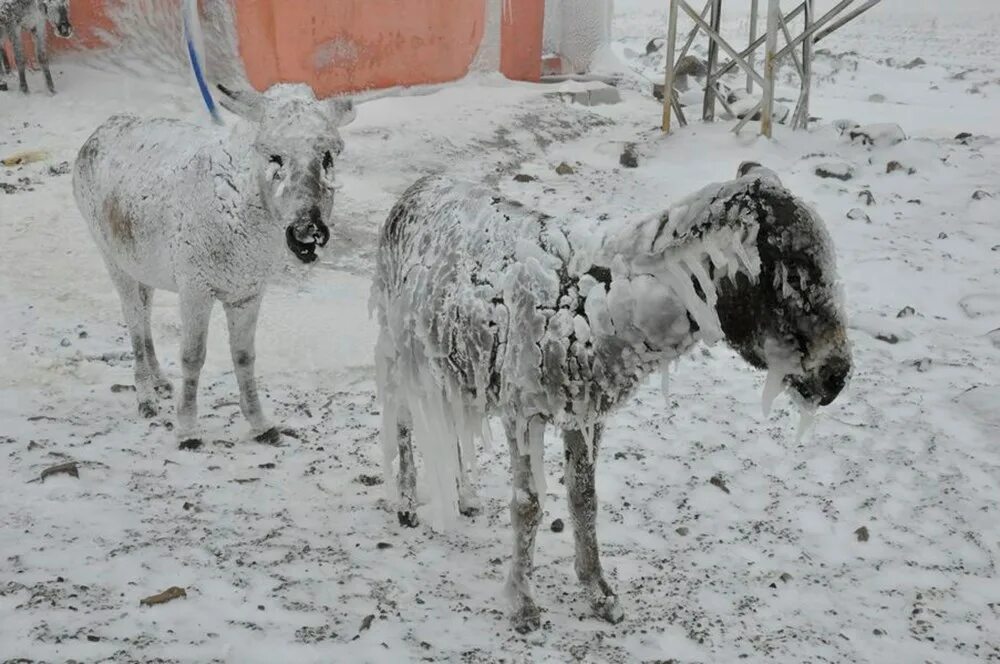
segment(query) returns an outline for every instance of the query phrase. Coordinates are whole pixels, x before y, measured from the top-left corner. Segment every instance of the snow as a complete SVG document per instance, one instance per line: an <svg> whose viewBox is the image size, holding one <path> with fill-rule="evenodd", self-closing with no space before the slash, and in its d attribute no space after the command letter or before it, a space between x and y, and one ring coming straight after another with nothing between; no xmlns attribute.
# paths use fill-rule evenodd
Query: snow
<svg viewBox="0 0 1000 664"><path fill-rule="evenodd" d="M54 64L58 96L0 94L0 154L44 148L51 161L0 170L0 237L0 550L0 654L43 661L161 658L168 661L396 661L426 657L442 660L588 661L771 662L989 661L999 656L1000 450L996 443L1000 318L989 300L971 299L973 318L961 307L963 298L996 293L1000 238L998 16L993 3L953 2L957 10L941 16L937 4L888 1L826 45L838 55L822 66L813 96L816 127L806 135L778 126L774 142L696 122L668 139L657 133L658 106L637 90L624 89L623 104L587 109L544 99L546 89L482 76L423 96L380 99L360 107L357 121L345 129L334 237L319 268L287 274L267 292L258 333L258 374L277 421L297 431L281 448L244 442L221 311L213 320L201 399L210 441L200 452L180 452L162 417L148 424L134 415L134 393L109 390L132 379L117 297L72 200L69 176L49 175L47 167L68 161L99 122L120 111L204 121L204 108L184 77L139 77L64 60ZM720 345L691 352L672 371L668 406L654 380L608 422L596 471L604 572L619 594L626 621L613 627L593 619L573 573L573 535L545 527L566 514L558 440L547 435L547 493L533 581L546 626L528 639L510 631L501 595L510 548L507 446L479 450L481 513L453 531L401 529L382 503L381 457L372 354L378 330L367 309L375 233L393 202L419 175L449 171L490 182L531 207L590 220L643 218L708 183L730 178L746 158L765 164L824 217L837 248L857 369L850 385L802 445L794 442L794 409L779 399L769 420L756 411L764 378ZM619 0L614 49L639 51L664 25L665 2ZM901 125L909 140L883 149L853 145L831 125L836 118ZM179 378L177 299L165 293L155 301L154 330L169 377ZM853 181L820 180L812 173L817 160L847 160L857 168ZM175 584L187 588L188 598L141 610L138 600ZM870 224L845 219L864 186L875 195ZM57 476L31 483L42 469L69 458L80 461L80 477ZM621 144L638 141L643 158L638 169L617 168ZM917 169L914 175L884 174L893 159ZM909 71L893 66L919 56L929 64ZM575 167L572 177L554 174L563 160ZM723 477L728 495L709 479ZM538 178L515 183L516 172Z"/></svg>

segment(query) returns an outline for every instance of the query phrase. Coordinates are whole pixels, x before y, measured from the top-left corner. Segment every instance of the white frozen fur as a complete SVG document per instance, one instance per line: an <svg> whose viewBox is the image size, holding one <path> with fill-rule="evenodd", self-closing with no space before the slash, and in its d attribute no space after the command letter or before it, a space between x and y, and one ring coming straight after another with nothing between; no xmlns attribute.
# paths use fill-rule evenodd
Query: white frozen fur
<svg viewBox="0 0 1000 664"><path fill-rule="evenodd" d="M59 37L68 38L73 33L69 18L69 0L0 0L0 81L11 69L11 65L3 48L5 40L10 40L14 57L14 64L18 71L20 91L25 94L29 92L26 75L26 56L22 36L22 31L31 31L36 57L42 69L49 92L54 94L55 88L49 66L46 23L52 23Z"/></svg>
<svg viewBox="0 0 1000 664"><path fill-rule="evenodd" d="M219 299L227 315L231 348L243 411L257 439L275 441L279 434L262 413L254 376L254 339L257 317L265 285L286 245L303 263L316 259L315 246L325 244L334 197L335 160L343 147L338 128L353 116L349 100L317 101L308 87L281 85L264 94L228 91L227 107L241 116L230 128L204 127L173 120L114 116L97 129L81 149L74 170L74 195L119 293L135 356L135 381L140 413L148 418L156 414L156 392L171 391L156 359L150 328L150 309L155 288L179 293L182 334L183 387L177 406L177 436L180 441L198 440L196 396L211 309Z"/></svg>
<svg viewBox="0 0 1000 664"><path fill-rule="evenodd" d="M515 627L524 632L538 627L539 615L530 588L534 540L545 492L542 459L543 431L548 424L563 430L566 455L566 483L576 539L576 571L597 614L614 623L623 613L601 570L595 530L594 466L604 419L652 372L678 358L699 341L711 343L723 337L752 364L777 372L768 387L770 397L791 386L807 409L831 401L843 387L851 366L831 241L816 214L786 191L772 171L747 163L736 180L707 187L662 213L637 222L611 225L602 239L570 231L570 224L520 206L483 187L439 177L424 178L406 192L390 214L380 237L372 302L381 326L376 358L383 419L386 482L391 486L393 460L399 450L399 521L406 526L417 525L412 439L425 459L439 515L471 507L470 469L475 458L474 439L488 435L487 417L500 417L511 448L514 485L511 513L516 543L508 587L513 603Z"/></svg>

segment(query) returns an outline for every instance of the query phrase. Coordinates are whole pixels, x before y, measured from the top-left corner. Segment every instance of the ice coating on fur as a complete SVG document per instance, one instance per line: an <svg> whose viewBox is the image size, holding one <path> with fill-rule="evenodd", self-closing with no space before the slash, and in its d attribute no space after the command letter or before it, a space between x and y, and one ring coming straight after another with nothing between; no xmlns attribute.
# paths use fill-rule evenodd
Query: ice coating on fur
<svg viewBox="0 0 1000 664"><path fill-rule="evenodd" d="M221 300L229 320L233 357L241 393L241 405L255 435L277 435L260 411L253 375L253 339L260 302L266 284L283 252L290 250L303 263L316 259L315 247L327 243L334 196L335 157L343 150L338 128L346 116L337 102L319 102L307 86L277 86L265 94L232 92L233 108L243 116L227 130L164 119L143 119L126 115L113 116L97 129L80 150L74 169L74 195L119 293L135 351L136 384L140 413L149 418L155 411L154 381L163 389L169 387L156 362L148 322L153 290L163 289L179 293L182 324L182 360L185 389L178 406L178 439L196 439L196 400L198 373L204 360L204 339L213 302Z"/></svg>
<svg viewBox="0 0 1000 664"><path fill-rule="evenodd" d="M389 216L380 239L377 274L372 301L382 326L378 349L379 384L387 418L382 430L388 481L396 451L395 420L400 410L440 420L433 437L415 436L416 445L431 462L451 471L458 469L456 442L468 447L484 429L484 419L493 414L512 426L525 446L527 423L536 417L558 427L587 431L630 394L645 376L684 353L699 339L711 343L723 336L716 308L718 281L741 274L754 281L760 270L756 247L756 219L749 214L725 210L724 201L756 182L781 186L774 175L761 169L740 180L708 187L672 207L667 214L622 224L602 241L586 242L567 231L569 225L503 198L482 187L439 177L424 178L407 191ZM456 477L434 481L434 493L446 504L457 502Z"/></svg>

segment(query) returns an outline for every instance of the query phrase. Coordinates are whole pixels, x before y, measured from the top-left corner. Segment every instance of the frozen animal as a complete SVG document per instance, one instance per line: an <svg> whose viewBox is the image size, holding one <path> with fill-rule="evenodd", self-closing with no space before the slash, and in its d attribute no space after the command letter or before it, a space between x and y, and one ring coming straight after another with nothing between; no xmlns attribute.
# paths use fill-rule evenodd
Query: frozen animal
<svg viewBox="0 0 1000 664"><path fill-rule="evenodd" d="M766 404L787 389L806 414L835 400L847 382L852 363L831 241L818 214L786 190L773 172L746 162L734 181L710 185L663 213L610 228L601 242L568 231L570 225L501 197L489 189L436 176L419 180L397 201L380 233L372 301L381 327L376 359L383 418L387 483L398 450L398 518L403 526L417 525L413 444L421 452L441 506L474 507L467 472L475 455L474 437L488 434L487 417L498 416L504 427L512 458L513 498L510 507L515 542L507 587L518 631L537 629L540 615L530 589L535 541L544 493L543 434L547 425L561 429L565 450L565 482L575 537L575 569L596 614L613 623L624 617L618 598L603 576L596 535L595 465L606 416L630 397L649 374L682 356L697 343L723 339L754 367L767 370Z"/></svg>
<svg viewBox="0 0 1000 664"><path fill-rule="evenodd" d="M135 356L135 381L140 415L151 418L156 412L157 391L170 392L170 384L158 365L150 329L150 314L154 289L178 292L182 330L181 360L184 384L177 405L177 436L181 442L198 441L196 393L205 355L209 317L215 301L221 301L227 317L231 352L240 391L241 408L258 440L275 441L280 433L263 415L254 376L256 325L265 285L286 248L304 263L315 261L317 247L327 244L335 190L336 161L344 146L338 129L354 116L350 100L317 101L308 86L277 85L264 94L223 90L229 97L224 104L242 117L230 128L204 127L169 119L144 119L123 115L111 117L84 144L75 163L74 190L77 204L104 259L121 301Z"/></svg>
<svg viewBox="0 0 1000 664"><path fill-rule="evenodd" d="M22 32L26 30L31 32L36 52L36 57L43 70L47 87L51 94L55 92L54 84L49 68L46 23L51 23L59 37L68 38L72 36L73 30L69 17L69 0L0 0L0 70L0 74L6 75L11 69L3 44L6 38L10 40L18 73L20 91L25 94L29 92L26 77L26 59L22 36Z"/></svg>

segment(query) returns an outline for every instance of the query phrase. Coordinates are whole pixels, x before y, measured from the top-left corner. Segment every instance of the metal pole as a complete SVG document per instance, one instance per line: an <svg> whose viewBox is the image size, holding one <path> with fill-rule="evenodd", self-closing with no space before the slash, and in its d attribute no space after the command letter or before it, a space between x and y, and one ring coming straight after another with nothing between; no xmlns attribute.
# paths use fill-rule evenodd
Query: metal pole
<svg viewBox="0 0 1000 664"><path fill-rule="evenodd" d="M777 57L779 60L787 55L808 37L813 35L822 27L832 19L836 17L843 9L852 4L855 0L842 0L839 4L815 21L812 27L801 35L795 38L795 40L778 52ZM870 0L876 4L881 0ZM839 24L842 25L844 21L840 21ZM875 6L870 1L871 6ZM814 38L814 42L819 41Z"/></svg>
<svg viewBox="0 0 1000 664"><path fill-rule="evenodd" d="M726 52L734 61L735 65L742 67L749 74L754 77L757 83L763 85L764 79L754 70L749 67L744 58L737 53L719 33L712 29L713 28L697 15L686 3L682 2L681 6L695 22L699 24L704 31L713 39L717 41L720 48ZM717 73L712 78L714 83L722 74Z"/></svg>
<svg viewBox="0 0 1000 664"><path fill-rule="evenodd" d="M793 129L808 129L809 124L810 108L811 82L814 39L810 36L803 40L801 93L793 120ZM808 34L812 25L814 4L813 0L806 0L805 31Z"/></svg>
<svg viewBox="0 0 1000 664"><path fill-rule="evenodd" d="M684 0L669 0L669 12L667 42L665 47L666 53L665 79L664 86L664 102L662 124L662 130L669 133L670 129L675 71L675 56L677 29L678 9L680 4L684 3Z"/></svg>
<svg viewBox="0 0 1000 664"><path fill-rule="evenodd" d="M759 0L751 0L750 19L750 27L749 46L756 42L757 36L758 10ZM751 69L755 67L756 54L756 50L752 50L747 57L748 63ZM748 93L752 93L754 85L753 77L748 74L747 77L746 89Z"/></svg>
<svg viewBox="0 0 1000 664"><path fill-rule="evenodd" d="M773 118L775 86L777 41L779 28L780 10L780 0L769 0L767 22L766 48L765 52L763 93L761 115L761 133L768 138L772 138L773 130Z"/></svg>
<svg viewBox="0 0 1000 664"><path fill-rule="evenodd" d="M707 64L706 85L703 109L703 121L715 121L715 95L712 90L716 83L711 82L712 74L717 65L719 46L717 40L710 36ZM722 0L712 0L711 25L713 31L718 34L721 27L721 20Z"/></svg>
<svg viewBox="0 0 1000 664"><path fill-rule="evenodd" d="M869 0L869 2L855 10L815 36L814 43L819 41L855 18L866 12L881 2L881 0Z"/></svg>
<svg viewBox="0 0 1000 664"><path fill-rule="evenodd" d="M745 59L750 55L754 53L759 46L765 42L767 34L759 36L743 51L736 54L739 59ZM716 79L720 78L734 69L739 64L735 58L720 68L715 75ZM804 11L804 5L800 4L783 17L786 22L790 22Z"/></svg>

